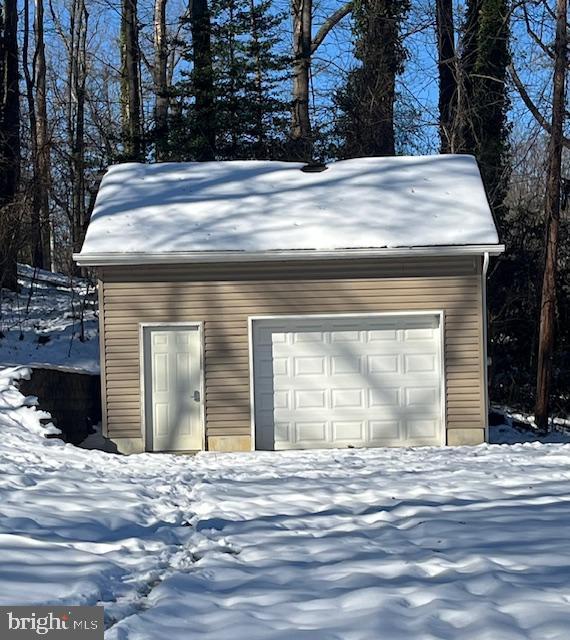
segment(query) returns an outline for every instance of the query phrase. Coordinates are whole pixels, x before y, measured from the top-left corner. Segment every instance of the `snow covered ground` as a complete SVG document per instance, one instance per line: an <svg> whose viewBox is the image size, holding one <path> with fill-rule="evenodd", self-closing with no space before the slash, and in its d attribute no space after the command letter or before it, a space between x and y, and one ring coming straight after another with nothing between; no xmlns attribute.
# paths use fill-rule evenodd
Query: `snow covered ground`
<svg viewBox="0 0 570 640"><path fill-rule="evenodd" d="M570 445L539 443L467 448L346 450L237 454L204 454L192 457L147 454L127 457L82 450L43 436L42 414L12 386L12 380L24 371L11 369L0 373L0 603L104 604L109 640L202 639L291 640L457 640L566 640L570 623Z"/></svg>
<svg viewBox="0 0 570 640"><path fill-rule="evenodd" d="M0 329L3 335L0 339L0 364L6 365L15 364L60 366L95 372L99 370L99 349L97 327L96 290L83 279L72 281L66 275L33 269L25 265L18 265L18 276L22 291L15 293L3 290L1 300ZM84 301L84 341L80 341L80 323L81 307Z"/></svg>

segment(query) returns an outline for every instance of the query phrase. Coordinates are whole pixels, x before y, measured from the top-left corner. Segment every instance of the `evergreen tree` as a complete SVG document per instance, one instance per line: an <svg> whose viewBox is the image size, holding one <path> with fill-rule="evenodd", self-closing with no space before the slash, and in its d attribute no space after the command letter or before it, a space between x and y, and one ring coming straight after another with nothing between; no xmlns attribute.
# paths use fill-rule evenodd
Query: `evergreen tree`
<svg viewBox="0 0 570 640"><path fill-rule="evenodd" d="M246 90L245 102L249 110L249 119L247 137L254 142L249 154L256 159L278 159L285 156L284 141L288 127L290 104L280 96L283 83L288 77L288 70L291 64L290 57L279 53L276 49L280 41L279 30L285 18L284 13L272 13L272 0L249 0L249 13L250 27L249 38L246 50L247 58L250 62L248 70L248 80Z"/></svg>
<svg viewBox="0 0 570 640"><path fill-rule="evenodd" d="M213 44L213 62L216 128L218 133L217 144L217 158L228 159L241 157L243 153L243 144L244 112L240 111L240 104L245 107L245 90L247 82L246 34L249 27L249 22L244 0L212 0L212 13L214 17L212 28Z"/></svg>
<svg viewBox="0 0 570 640"><path fill-rule="evenodd" d="M273 11L270 0L213 0L210 6L211 22L210 28L211 36L212 115L215 133L215 157L219 160L278 157L284 136L289 106L279 95L279 88L287 74L288 58L274 51L278 42L278 31L285 16ZM174 156L190 159L206 159L200 153L200 115L196 107L196 85L195 72L186 75L176 86L181 113L174 116L171 126L173 133L173 144L181 151ZM187 49L183 56L193 65L193 50Z"/></svg>
<svg viewBox="0 0 570 640"><path fill-rule="evenodd" d="M337 134L342 141L340 149L341 157L394 155L395 149L394 110L396 95L396 75L402 72L406 54L402 41L400 26L409 8L409 0L358 0L353 7L353 30L355 41L355 56L360 64L349 73L346 85L336 96L336 103L340 110L340 117L337 124Z"/></svg>
<svg viewBox="0 0 570 640"><path fill-rule="evenodd" d="M508 183L509 149L508 139L509 129L507 118L509 103L505 80L508 65L510 61L509 44L508 0L469 0L464 30L464 46L461 58L464 78L464 103L460 105L463 133L463 152L473 153L477 157L490 200L499 221L503 218L502 209Z"/></svg>
<svg viewBox="0 0 570 640"><path fill-rule="evenodd" d="M212 56L212 21L210 8L207 0L191 0L189 21L192 35L192 61L193 65L191 79L194 99L193 112L194 117L189 124L189 129L191 144L198 160L211 160L215 158L216 142L216 127L214 101L214 78Z"/></svg>

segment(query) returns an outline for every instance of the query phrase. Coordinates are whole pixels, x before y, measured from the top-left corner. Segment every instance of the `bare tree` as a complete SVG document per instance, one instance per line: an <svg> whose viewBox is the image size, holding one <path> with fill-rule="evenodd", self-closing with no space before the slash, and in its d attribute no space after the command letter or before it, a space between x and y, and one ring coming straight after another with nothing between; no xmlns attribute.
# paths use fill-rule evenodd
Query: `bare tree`
<svg viewBox="0 0 570 640"><path fill-rule="evenodd" d="M454 32L453 5L452 0L436 0L436 24L439 82L439 113L440 147L442 153L455 152L455 121L456 101L458 96L455 51Z"/></svg>
<svg viewBox="0 0 570 640"><path fill-rule="evenodd" d="M141 94L139 30L137 8L137 0L122 0L121 11L121 85L122 119L124 153L125 159L136 161L142 160L144 156L143 143Z"/></svg>
<svg viewBox="0 0 570 640"><path fill-rule="evenodd" d="M0 286L14 289L17 285L16 262L19 243L19 217L16 212L16 198L19 186L20 160L20 125L17 28L18 12L16 0L5 0L0 9L0 214L2 218L0 226Z"/></svg>
<svg viewBox="0 0 570 640"><path fill-rule="evenodd" d="M310 115L309 100L311 58L331 30L346 16L352 11L353 3L348 1L332 14L324 22L313 39L312 32L312 21L313 5L312 0L292 0L293 34L293 96L291 126L292 155L295 159L310 160L313 155L313 140Z"/></svg>
<svg viewBox="0 0 570 640"><path fill-rule="evenodd" d="M68 82L69 88L67 125L69 144L71 150L70 169L72 192L71 221L73 251L79 253L83 241L88 221L86 214L85 162L85 115L86 81L88 68L86 42L89 16L85 4L85 0L72 0L71 21L71 37L69 45L69 59Z"/></svg>
<svg viewBox="0 0 570 640"><path fill-rule="evenodd" d="M155 157L157 161L163 160L167 150L169 101L168 84L168 53L166 19L166 12L167 0L155 0L154 11L154 60L153 75L155 95L154 115Z"/></svg>
<svg viewBox="0 0 570 640"><path fill-rule="evenodd" d="M540 431L544 432L548 430L549 397L552 369L552 359L555 341L555 320L557 296L556 276L558 247L559 243L561 174L562 162L563 131L565 116L565 87L567 63L567 0L556 0L556 33L554 51L553 97L545 202L546 248L540 314L535 420Z"/></svg>
<svg viewBox="0 0 570 640"><path fill-rule="evenodd" d="M36 105L37 111L36 121L37 131L37 153L38 183L37 187L40 210L41 238L44 269L52 269L53 238L49 199L50 179L50 144L47 109L46 64L44 33L44 9L43 0L35 0L34 30L36 47L35 56Z"/></svg>
<svg viewBox="0 0 570 640"><path fill-rule="evenodd" d="M311 55L312 27L312 0L293 0L292 4L293 24L293 95L291 133L294 154L307 161L312 155L312 139L311 124L309 112L309 87Z"/></svg>
<svg viewBox="0 0 570 640"><path fill-rule="evenodd" d="M34 49L31 68L29 48L30 34L30 13L29 0L24 0L24 27L22 52L29 120L33 178L32 183L32 203L30 215L31 231L30 235L32 264L36 267L51 269L51 224L49 204L50 155L47 112L46 77L46 62L45 57L43 0L35 0L33 28L34 38Z"/></svg>

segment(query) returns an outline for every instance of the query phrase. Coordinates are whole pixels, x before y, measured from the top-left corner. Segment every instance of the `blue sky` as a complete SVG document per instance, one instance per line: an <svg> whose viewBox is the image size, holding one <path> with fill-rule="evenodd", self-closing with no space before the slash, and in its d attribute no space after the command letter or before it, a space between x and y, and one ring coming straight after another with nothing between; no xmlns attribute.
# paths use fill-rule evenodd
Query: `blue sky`
<svg viewBox="0 0 570 640"><path fill-rule="evenodd" d="M410 153L436 153L439 145L437 125L438 82L436 40L434 28L434 2L429 0L412 0L412 6L404 25L405 43L408 54L404 72L398 80L398 88L401 102L414 108L417 112L415 118L418 134L412 136L411 147L401 150ZM533 98L545 115L549 117L549 89L551 81L551 70L542 53L530 40L520 13L515 11L511 22L513 63ZM314 82L323 105L328 105L331 91L344 75L341 69L345 69L355 62L350 50L350 21L348 17L328 38L314 61L315 76ZM514 89L509 87L511 106L510 118L513 140L542 137L542 132ZM343 0L325 0L323 5L317 7L315 30L326 14L341 6ZM535 26L540 35L547 41L552 37L551 20L542 21L543 13L536 13ZM462 23L465 7L464 3L456 1L454 9L456 30Z"/></svg>
<svg viewBox="0 0 570 640"><path fill-rule="evenodd" d="M408 54L404 72L397 82L402 103L415 110L414 125L418 131L412 133L409 147L400 150L409 153L432 153L438 150L437 108L438 78L437 74L433 0L412 0L411 10L404 25L405 43ZM350 19L346 18L329 35L314 57L313 64L313 100L317 118L326 124L332 121L331 104L335 88L343 82L346 72L354 64ZM550 70L544 61L544 57L530 41L520 15L515 15L512 25L513 37L512 44L514 60L520 75L544 113L548 116L548 87L550 83ZM93 41L99 43L97 64L118 67L118 4L112 0L91 0L90 13ZM513 132L515 139L537 134L538 128L515 92L511 92ZM139 0L139 15L143 28L141 34L143 44L149 55L152 35L152 0ZM314 0L314 33L331 12L343 4L345 0ZM175 29L179 22L179 17L187 5L187 0L169 0L168 9L170 28ZM287 20L283 26L283 49L290 49L290 24ZM456 28L462 22L463 4L458 1L455 6ZM289 13L289 0L275 0L275 9ZM544 28L538 20L536 28L548 39L549 20ZM45 36L55 43L57 38L48 23ZM57 56L48 57L52 64L57 65ZM55 8L61 8L63 2L55 0ZM282 90L291 90L287 84ZM49 11L45 16L49 23Z"/></svg>

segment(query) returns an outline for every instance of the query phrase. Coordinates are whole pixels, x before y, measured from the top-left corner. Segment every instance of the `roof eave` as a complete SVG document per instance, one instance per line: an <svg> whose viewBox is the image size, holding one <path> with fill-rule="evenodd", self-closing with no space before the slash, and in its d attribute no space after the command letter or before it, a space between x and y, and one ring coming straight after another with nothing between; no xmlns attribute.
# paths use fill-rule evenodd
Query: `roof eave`
<svg viewBox="0 0 570 640"><path fill-rule="evenodd" d="M224 262L228 263L303 260L362 258L387 258L417 256L435 256L478 255L488 254L495 256L504 252L505 247L501 244L485 244L481 245L462 245L384 248L317 250L232 251L204 251L153 253L74 253L73 258L79 266L90 267L122 265L166 264Z"/></svg>

